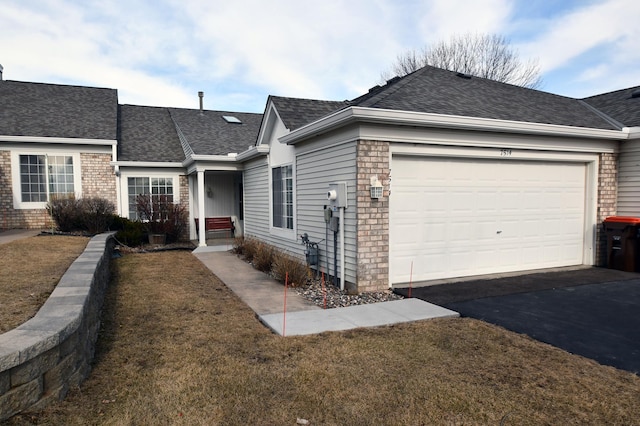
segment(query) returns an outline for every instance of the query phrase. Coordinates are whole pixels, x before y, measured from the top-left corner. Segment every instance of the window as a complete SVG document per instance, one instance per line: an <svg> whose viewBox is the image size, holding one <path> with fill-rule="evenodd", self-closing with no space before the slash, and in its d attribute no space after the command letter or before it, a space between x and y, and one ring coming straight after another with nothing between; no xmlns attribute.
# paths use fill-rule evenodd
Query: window
<svg viewBox="0 0 640 426"><path fill-rule="evenodd" d="M278 167L272 169L272 195L273 227L288 229L293 229L293 182L292 165Z"/></svg>
<svg viewBox="0 0 640 426"><path fill-rule="evenodd" d="M129 177L127 181L128 191L129 219L134 220L139 219L136 207L136 200L138 195L145 195L150 194L153 200L162 197L164 201L174 203L173 184L173 178L159 177Z"/></svg>
<svg viewBox="0 0 640 426"><path fill-rule="evenodd" d="M48 202L51 196L68 196L75 193L73 156L35 155L19 155L20 182L21 202Z"/></svg>

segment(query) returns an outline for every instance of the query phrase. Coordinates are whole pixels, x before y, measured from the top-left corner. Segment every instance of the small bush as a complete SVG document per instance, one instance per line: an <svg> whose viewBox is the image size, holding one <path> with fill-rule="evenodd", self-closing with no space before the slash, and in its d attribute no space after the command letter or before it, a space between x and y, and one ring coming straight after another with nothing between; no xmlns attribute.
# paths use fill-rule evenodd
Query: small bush
<svg viewBox="0 0 640 426"><path fill-rule="evenodd" d="M167 243L175 242L183 238L187 229L188 215L184 206L170 201L166 195L156 196L152 196L148 194L141 194L136 197L136 210L147 232L155 234L166 234L167 238Z"/></svg>
<svg viewBox="0 0 640 426"><path fill-rule="evenodd" d="M77 200L71 195L67 197L52 197L51 201L47 204L46 209L57 227L58 231L65 232L70 232L78 230L81 228L81 220Z"/></svg>
<svg viewBox="0 0 640 426"><path fill-rule="evenodd" d="M284 284L288 273L288 285L295 287L305 286L310 276L310 271L305 262L288 254L282 252L278 252L274 257L273 264L273 268L272 272L276 278Z"/></svg>
<svg viewBox="0 0 640 426"><path fill-rule="evenodd" d="M254 239L244 239L243 249L243 253L244 257L247 262L251 262L253 261L258 248L258 241Z"/></svg>
<svg viewBox="0 0 640 426"><path fill-rule="evenodd" d="M275 254L275 249L271 246L262 242L258 241L256 243L256 248L255 252L253 256L253 263L255 268L263 272L269 272L271 271L274 258Z"/></svg>
<svg viewBox="0 0 640 426"><path fill-rule="evenodd" d="M244 237L235 237L232 249L232 252L237 255L242 256L244 255L245 247L245 241Z"/></svg>
<svg viewBox="0 0 640 426"><path fill-rule="evenodd" d="M79 199L77 205L80 215L81 228L91 234L96 234L104 232L108 230L111 224L115 210L115 205L106 199L95 197Z"/></svg>
<svg viewBox="0 0 640 426"><path fill-rule="evenodd" d="M64 232L82 231L91 234L96 234L108 230L115 210L114 204L105 199L96 197L91 197L80 199L75 199L72 195L63 197L53 197L46 207L49 214L55 223L59 231Z"/></svg>
<svg viewBox="0 0 640 426"><path fill-rule="evenodd" d="M140 221L132 221L126 218L114 216L111 229L118 231L116 234L116 239L121 243L131 247L141 246L144 242L145 232L143 225Z"/></svg>

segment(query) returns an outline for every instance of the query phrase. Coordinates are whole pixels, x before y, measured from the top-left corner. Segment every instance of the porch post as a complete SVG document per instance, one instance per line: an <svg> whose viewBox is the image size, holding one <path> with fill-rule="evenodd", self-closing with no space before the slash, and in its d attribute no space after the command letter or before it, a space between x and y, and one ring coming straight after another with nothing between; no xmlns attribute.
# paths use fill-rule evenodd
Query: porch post
<svg viewBox="0 0 640 426"><path fill-rule="evenodd" d="M206 240L205 217L205 192L204 171L199 170L197 173L197 180L198 202L198 217L199 225L198 223L199 233L198 238L200 247L206 246Z"/></svg>

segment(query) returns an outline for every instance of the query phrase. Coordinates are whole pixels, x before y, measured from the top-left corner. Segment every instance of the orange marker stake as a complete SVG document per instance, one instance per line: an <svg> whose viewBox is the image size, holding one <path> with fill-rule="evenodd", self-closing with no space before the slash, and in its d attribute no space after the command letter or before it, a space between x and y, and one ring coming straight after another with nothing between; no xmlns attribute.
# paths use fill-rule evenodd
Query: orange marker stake
<svg viewBox="0 0 640 426"><path fill-rule="evenodd" d="M408 294L408 298L411 298L412 296L412 276L413 264L413 260L411 263L410 276L409 289Z"/></svg>
<svg viewBox="0 0 640 426"><path fill-rule="evenodd" d="M286 309L287 297L288 277L288 273L287 271L285 278L285 282L284 301L283 324L283 327L282 334L284 338L286 335Z"/></svg>
<svg viewBox="0 0 640 426"><path fill-rule="evenodd" d="M322 276L322 282L321 280L322 286L323 296L324 304L324 308L326 311L327 307L326 293L325 282L325 276L323 271Z"/></svg>

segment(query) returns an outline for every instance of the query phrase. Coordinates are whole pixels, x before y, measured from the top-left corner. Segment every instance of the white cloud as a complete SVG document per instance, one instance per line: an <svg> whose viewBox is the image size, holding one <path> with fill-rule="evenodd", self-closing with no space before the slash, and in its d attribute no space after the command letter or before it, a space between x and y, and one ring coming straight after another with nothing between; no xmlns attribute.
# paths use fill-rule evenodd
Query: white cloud
<svg viewBox="0 0 640 426"><path fill-rule="evenodd" d="M568 14L554 17L535 40L522 46L523 52L529 56L539 57L541 67L543 72L564 66L579 56L599 47L609 49L608 59L614 62L618 60L620 54L632 55L637 58L640 53L638 47L640 43L640 29L637 25L637 19L640 14L640 3L635 0L605 0L573 11Z"/></svg>
<svg viewBox="0 0 640 426"><path fill-rule="evenodd" d="M5 67L5 79L89 85L118 88L122 103L197 107L197 90L204 90L207 108L261 111L269 94L341 100L357 96L378 82L381 74L404 51L466 32L491 32L523 36L513 18L518 3L514 0L482 0L471 2L460 0L403 1L387 0L327 0L320 2L302 2L298 0L161 0L142 2L89 0L81 2L73 0L4 0L1 14L0 61ZM588 56L593 60L584 67L579 77L592 84L610 73L620 77L625 67L637 70L640 52L634 18L640 15L636 0L609 0L581 5L568 14L527 26L526 35L530 36L538 28L534 42L518 46L523 56L539 57L545 71L560 67ZM605 61L594 62L591 53L600 46L607 46ZM633 78L630 70L625 78Z"/></svg>

